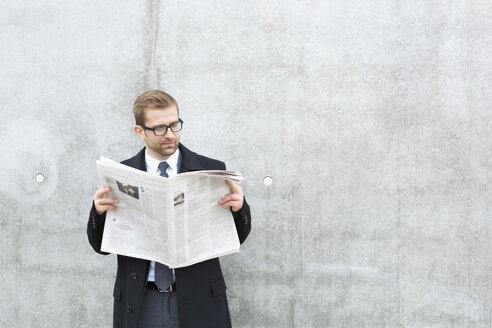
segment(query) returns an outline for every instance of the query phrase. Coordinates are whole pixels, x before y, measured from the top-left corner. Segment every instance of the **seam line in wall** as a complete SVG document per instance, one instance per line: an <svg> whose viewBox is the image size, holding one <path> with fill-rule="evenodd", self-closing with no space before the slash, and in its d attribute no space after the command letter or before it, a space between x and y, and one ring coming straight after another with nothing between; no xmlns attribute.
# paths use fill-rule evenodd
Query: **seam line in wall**
<svg viewBox="0 0 492 328"><path fill-rule="evenodd" d="M157 77L156 56L156 42L157 36L156 15L156 0L152 0L152 10L153 28L153 32L152 59L153 89L157 89Z"/></svg>

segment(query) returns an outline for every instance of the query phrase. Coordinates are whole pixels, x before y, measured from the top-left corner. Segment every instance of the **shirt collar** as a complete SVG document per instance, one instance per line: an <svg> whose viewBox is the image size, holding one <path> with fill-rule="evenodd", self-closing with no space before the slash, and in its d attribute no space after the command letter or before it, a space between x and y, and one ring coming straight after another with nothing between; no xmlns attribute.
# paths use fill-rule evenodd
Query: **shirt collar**
<svg viewBox="0 0 492 328"><path fill-rule="evenodd" d="M147 172L155 174L157 174L158 166L162 161L154 158L145 151L145 159ZM178 147L175 152L169 158L165 160L171 169L175 172L177 172L178 160L179 160L180 150Z"/></svg>

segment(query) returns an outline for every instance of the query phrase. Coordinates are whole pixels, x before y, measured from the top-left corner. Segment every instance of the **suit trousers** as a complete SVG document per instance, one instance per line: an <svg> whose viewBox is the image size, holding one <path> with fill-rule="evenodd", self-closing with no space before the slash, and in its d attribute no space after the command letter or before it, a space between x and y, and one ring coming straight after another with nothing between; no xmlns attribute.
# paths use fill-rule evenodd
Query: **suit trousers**
<svg viewBox="0 0 492 328"><path fill-rule="evenodd" d="M140 311L138 323L138 328L179 328L178 320L177 297L175 292L165 293L161 293L156 290L147 288L145 292Z"/></svg>

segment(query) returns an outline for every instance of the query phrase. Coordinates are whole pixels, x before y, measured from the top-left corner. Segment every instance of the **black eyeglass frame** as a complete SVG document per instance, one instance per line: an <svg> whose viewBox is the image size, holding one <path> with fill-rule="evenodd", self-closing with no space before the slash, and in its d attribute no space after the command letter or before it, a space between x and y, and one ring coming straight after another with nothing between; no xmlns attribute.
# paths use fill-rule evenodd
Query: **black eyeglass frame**
<svg viewBox="0 0 492 328"><path fill-rule="evenodd" d="M163 136L167 134L168 129L171 129L172 132L179 132L182 129L184 121L180 118L178 118L178 122L174 122L170 125L159 125L158 127L152 128L146 126L141 124L139 126L145 130L151 130L154 134L156 136ZM155 131L155 129L159 128L163 128L164 126L166 129L164 133L162 134L157 134ZM180 129L176 131L175 131L172 129L172 125L176 123L180 123Z"/></svg>

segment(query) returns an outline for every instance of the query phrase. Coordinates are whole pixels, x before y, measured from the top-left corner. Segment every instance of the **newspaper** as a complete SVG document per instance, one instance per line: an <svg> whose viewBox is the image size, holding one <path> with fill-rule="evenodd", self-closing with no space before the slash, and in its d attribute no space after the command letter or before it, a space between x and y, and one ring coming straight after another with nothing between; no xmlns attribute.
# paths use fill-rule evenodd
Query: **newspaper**
<svg viewBox="0 0 492 328"><path fill-rule="evenodd" d="M100 181L104 185L109 185L112 190L106 197L119 199L116 210L107 211L102 243L101 251L150 260L165 264L171 268L185 267L209 259L239 251L239 242L233 217L229 207L221 207L217 202L231 191L225 180L230 180L239 183L244 179L240 173L232 171L216 170L187 172L166 178L130 167L101 156L96 162Z"/></svg>

